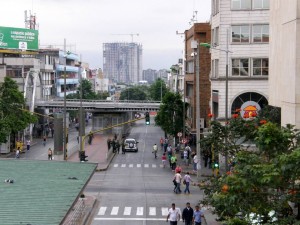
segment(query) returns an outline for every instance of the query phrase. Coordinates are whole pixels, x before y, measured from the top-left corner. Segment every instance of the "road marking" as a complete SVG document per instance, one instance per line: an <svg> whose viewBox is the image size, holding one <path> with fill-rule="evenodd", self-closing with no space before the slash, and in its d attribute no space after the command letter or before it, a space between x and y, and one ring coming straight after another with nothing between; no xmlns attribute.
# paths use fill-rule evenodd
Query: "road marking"
<svg viewBox="0 0 300 225"><path fill-rule="evenodd" d="M160 168L163 168L163 165L161 163Z"/></svg>
<svg viewBox="0 0 300 225"><path fill-rule="evenodd" d="M162 212L162 216L167 216L168 214L168 208L167 207L163 207L161 208Z"/></svg>
<svg viewBox="0 0 300 225"><path fill-rule="evenodd" d="M133 168L133 164L129 164L129 167L132 168Z"/></svg>
<svg viewBox="0 0 300 225"><path fill-rule="evenodd" d="M126 167L126 164L122 164L121 167Z"/></svg>
<svg viewBox="0 0 300 225"><path fill-rule="evenodd" d="M104 215L106 211L107 207L100 207L98 214L99 215Z"/></svg>
<svg viewBox="0 0 300 225"><path fill-rule="evenodd" d="M156 164L152 164L152 168L156 168L157 167Z"/></svg>
<svg viewBox="0 0 300 225"><path fill-rule="evenodd" d="M111 215L117 215L118 213L119 207L113 207L111 213Z"/></svg>
<svg viewBox="0 0 300 225"><path fill-rule="evenodd" d="M141 168L141 164L137 164L138 169L140 166Z"/></svg>
<svg viewBox="0 0 300 225"><path fill-rule="evenodd" d="M114 164L114 167L118 167L118 164Z"/></svg>
<svg viewBox="0 0 300 225"><path fill-rule="evenodd" d="M151 216L155 216L156 214L156 207L149 207L149 215Z"/></svg>
<svg viewBox="0 0 300 225"><path fill-rule="evenodd" d="M131 213L131 207L125 207L124 209L124 213L122 214L129 216Z"/></svg>
<svg viewBox="0 0 300 225"><path fill-rule="evenodd" d="M143 214L143 207L137 207L137 211L136 215L138 216L142 216Z"/></svg>
<svg viewBox="0 0 300 225"><path fill-rule="evenodd" d="M166 221L166 218L130 218L126 217L128 218L94 218L94 220L103 221Z"/></svg>
<svg viewBox="0 0 300 225"><path fill-rule="evenodd" d="M145 169L146 168L149 168L149 164L144 164Z"/></svg>

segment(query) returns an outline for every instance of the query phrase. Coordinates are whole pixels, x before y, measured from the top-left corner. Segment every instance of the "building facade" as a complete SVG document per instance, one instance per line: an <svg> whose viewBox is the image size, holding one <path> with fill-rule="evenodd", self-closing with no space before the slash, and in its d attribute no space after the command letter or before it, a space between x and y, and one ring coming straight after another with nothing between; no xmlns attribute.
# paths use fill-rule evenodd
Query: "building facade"
<svg viewBox="0 0 300 225"><path fill-rule="evenodd" d="M146 69L148 70L143 70L143 73L142 80L149 82L147 83L150 84L154 83L157 78L158 78L157 75L157 71L152 69Z"/></svg>
<svg viewBox="0 0 300 225"><path fill-rule="evenodd" d="M212 13L211 20L212 38L210 52L211 50L211 111L215 119L224 120L227 112L227 118L240 109L241 116L245 118L251 117L254 112L256 113L263 107L268 104L269 55L269 0L212 0ZM227 100L228 105L226 110L226 88L229 94ZM228 74L228 80L226 77L226 69ZM228 89L226 86L226 80L228 83Z"/></svg>
<svg viewBox="0 0 300 225"><path fill-rule="evenodd" d="M283 0L272 0L270 10L270 24L271 28L270 49L270 71L271 75L269 79L269 97L270 105L282 108L281 109L281 125L291 124L295 125L299 130L300 126L300 91L299 87L300 83L300 41L299 37L300 33L300 1L296 0L287 2Z"/></svg>
<svg viewBox="0 0 300 225"><path fill-rule="evenodd" d="M120 83L133 84L137 84L139 80L142 80L142 45L135 43L103 43L103 71L105 78L107 78L111 81Z"/></svg>
<svg viewBox="0 0 300 225"><path fill-rule="evenodd" d="M189 104L189 107L187 111L188 123L191 133L196 133L196 97L198 93L200 96L200 125L202 129L206 126L207 116L209 112L210 94L210 83L209 76L211 68L210 59L210 53L208 49L199 46L201 42L210 43L211 39L211 28L209 23L195 23L190 29L185 31L185 68L185 74L183 79L185 84L184 93L185 98ZM197 44L194 46L195 40L198 45L200 54L199 55L199 63L200 67L196 69L197 51ZM196 87L197 79L199 79L199 93L196 92ZM199 69L199 77L197 77L197 69Z"/></svg>

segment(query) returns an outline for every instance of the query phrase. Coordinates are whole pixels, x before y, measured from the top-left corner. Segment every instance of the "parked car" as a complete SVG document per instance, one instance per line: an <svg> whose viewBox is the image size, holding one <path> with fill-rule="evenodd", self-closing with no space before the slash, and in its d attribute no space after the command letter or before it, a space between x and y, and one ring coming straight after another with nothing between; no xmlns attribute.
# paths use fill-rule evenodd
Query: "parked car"
<svg viewBox="0 0 300 225"><path fill-rule="evenodd" d="M136 139L130 138L126 138L124 144L125 142L125 149L126 153L128 151L133 151L138 152L138 148L137 144L140 143L135 140Z"/></svg>

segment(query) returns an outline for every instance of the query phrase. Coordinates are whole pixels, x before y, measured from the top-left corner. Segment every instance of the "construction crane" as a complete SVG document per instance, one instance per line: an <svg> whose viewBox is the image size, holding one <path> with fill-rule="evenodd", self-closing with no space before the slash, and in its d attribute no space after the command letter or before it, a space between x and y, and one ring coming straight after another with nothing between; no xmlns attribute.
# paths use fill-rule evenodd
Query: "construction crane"
<svg viewBox="0 0 300 225"><path fill-rule="evenodd" d="M131 37L131 42L133 42L133 36L139 36L139 34L137 33L131 33L129 34L110 34L113 35L130 35Z"/></svg>

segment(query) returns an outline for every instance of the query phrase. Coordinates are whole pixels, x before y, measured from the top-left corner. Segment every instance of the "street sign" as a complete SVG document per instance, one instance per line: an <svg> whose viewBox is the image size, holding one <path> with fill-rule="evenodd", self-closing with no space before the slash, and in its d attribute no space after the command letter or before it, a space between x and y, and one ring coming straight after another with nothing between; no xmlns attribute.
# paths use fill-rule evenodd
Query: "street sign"
<svg viewBox="0 0 300 225"><path fill-rule="evenodd" d="M177 135L178 137L182 137L182 133L180 132L178 132Z"/></svg>

